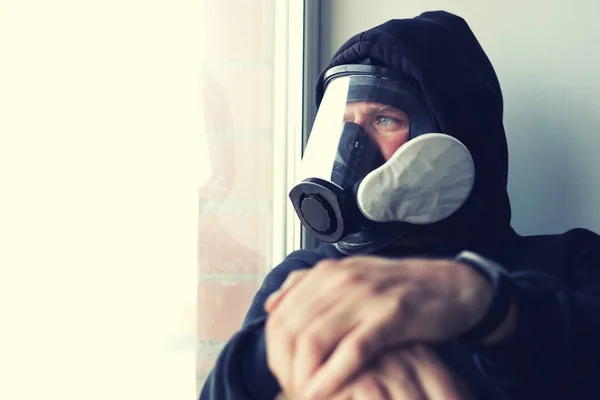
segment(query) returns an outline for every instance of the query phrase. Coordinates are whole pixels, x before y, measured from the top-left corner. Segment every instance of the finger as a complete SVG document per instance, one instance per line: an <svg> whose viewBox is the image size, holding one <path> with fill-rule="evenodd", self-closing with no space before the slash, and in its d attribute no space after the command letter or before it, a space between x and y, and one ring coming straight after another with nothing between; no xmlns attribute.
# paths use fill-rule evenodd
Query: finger
<svg viewBox="0 0 600 400"><path fill-rule="evenodd" d="M348 304L343 302L333 303L332 308L313 319L297 339L295 347L292 372L293 376L292 380L294 389L301 390L306 387L308 381L315 372L330 355L342 338L346 336L357 324L356 318L353 319L354 308L352 303Z"/></svg>
<svg viewBox="0 0 600 400"><path fill-rule="evenodd" d="M389 399L400 399L423 400L428 400L421 386L418 375L411 363L402 360L402 353L397 353L397 356L393 358L386 357L386 361L382 365L382 376L381 380L386 390Z"/></svg>
<svg viewBox="0 0 600 400"><path fill-rule="evenodd" d="M370 325L363 325L350 333L345 337L335 349L330 357L326 362L313 376L310 380L305 390L305 394L306 398L317 399L325 399L332 393L340 389L343 384L353 375L357 373L381 348L383 342L380 332L375 331L376 326Z"/></svg>
<svg viewBox="0 0 600 400"><path fill-rule="evenodd" d="M353 388L349 387L345 388L340 392L336 394L329 397L329 400L354 400L352 394Z"/></svg>
<svg viewBox="0 0 600 400"><path fill-rule="evenodd" d="M378 381L377 377L372 377L371 379L367 379L363 380L357 385L356 392L353 396L353 400L393 400L387 396L387 391L382 383Z"/></svg>
<svg viewBox="0 0 600 400"><path fill-rule="evenodd" d="M287 303L288 312L290 307L297 308L297 305L307 299L307 293L317 298L318 293L323 292L322 269L318 265L336 265L338 262L331 260L324 260L310 269L306 269L296 270L289 274L286 280L278 290L271 294L265 303L265 310L270 313L282 303ZM292 297L292 301L289 301L289 297Z"/></svg>
<svg viewBox="0 0 600 400"><path fill-rule="evenodd" d="M434 352L421 345L415 345L411 355L409 354L413 359L413 366L418 376L421 385L429 400L457 400L466 398L460 395L458 387L455 383L451 373L445 365Z"/></svg>
<svg viewBox="0 0 600 400"><path fill-rule="evenodd" d="M266 313L271 313L277 306L281 301L287 292L305 277L309 270L297 270L290 273L280 288L274 292L269 296L265 302L264 306Z"/></svg>
<svg viewBox="0 0 600 400"><path fill-rule="evenodd" d="M289 393L291 373L291 366L289 361L293 353L293 341L281 330L283 329L271 315L266 320L265 334L267 361L267 365L277 380L283 392Z"/></svg>
<svg viewBox="0 0 600 400"><path fill-rule="evenodd" d="M387 396L386 398L390 400L402 399L419 400L430 400L425 394L418 381L418 379L413 380L409 380L401 382L391 377L390 379L386 379L384 383L386 386Z"/></svg>
<svg viewBox="0 0 600 400"><path fill-rule="evenodd" d="M286 290L287 294L280 299L278 305L269 315L267 322L267 346L269 366L281 385L288 394L295 395L292 379L293 364L296 343L305 327L317 316L335 304L340 294L333 297L331 292L326 296L313 296L314 288L317 284L314 271L310 270L295 274L295 276L301 275L301 279L291 278Z"/></svg>
<svg viewBox="0 0 600 400"><path fill-rule="evenodd" d="M304 389L313 375L322 365L347 335L353 330L357 328L364 318L361 306L364 302L365 296L369 296L370 292L363 290L344 291L338 290L329 290L325 295L331 299L326 304L321 297L322 303L327 305L328 309L323 309L319 315L313 314L313 318L309 320L300 315L298 319L306 321L306 328L302 330L295 343L293 365L293 387L297 389Z"/></svg>
<svg viewBox="0 0 600 400"><path fill-rule="evenodd" d="M366 371L340 390L339 392L326 398L329 400L389 400L404 399L404 397L400 397L394 398L388 397L388 393L385 388L370 371ZM406 399L413 399L408 397Z"/></svg>

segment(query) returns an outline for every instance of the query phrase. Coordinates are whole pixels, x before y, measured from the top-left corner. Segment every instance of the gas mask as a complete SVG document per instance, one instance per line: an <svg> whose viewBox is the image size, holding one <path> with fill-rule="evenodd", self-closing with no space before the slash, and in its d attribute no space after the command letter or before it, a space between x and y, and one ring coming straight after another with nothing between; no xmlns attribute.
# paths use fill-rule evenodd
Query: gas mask
<svg viewBox="0 0 600 400"><path fill-rule="evenodd" d="M339 250L347 254L372 252L408 233L416 226L434 224L454 214L466 201L472 190L475 177L474 164L469 150L454 137L438 132L436 120L426 99L413 79L382 68L368 65L345 65L330 69L324 76L325 91L301 163L296 185L290 191L289 196L297 214L305 228L319 240L336 244Z"/></svg>

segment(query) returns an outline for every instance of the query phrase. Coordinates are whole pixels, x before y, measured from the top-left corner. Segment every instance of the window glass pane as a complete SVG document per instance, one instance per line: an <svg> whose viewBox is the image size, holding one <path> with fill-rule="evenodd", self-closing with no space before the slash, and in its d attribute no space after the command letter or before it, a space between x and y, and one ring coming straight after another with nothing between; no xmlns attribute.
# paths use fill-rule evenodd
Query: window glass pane
<svg viewBox="0 0 600 400"><path fill-rule="evenodd" d="M216 1L204 0L205 38L205 69L203 77L203 113L205 121L204 148L199 151L203 160L203 179L200 190L199 229L198 336L197 385L200 390L220 351L228 339L239 329L245 314L266 273L272 268L273 234L284 235L283 228L281 232L273 232L273 218L284 218L273 213L274 95L275 84L274 79L275 57L274 51L275 5L273 0L244 0Z"/></svg>

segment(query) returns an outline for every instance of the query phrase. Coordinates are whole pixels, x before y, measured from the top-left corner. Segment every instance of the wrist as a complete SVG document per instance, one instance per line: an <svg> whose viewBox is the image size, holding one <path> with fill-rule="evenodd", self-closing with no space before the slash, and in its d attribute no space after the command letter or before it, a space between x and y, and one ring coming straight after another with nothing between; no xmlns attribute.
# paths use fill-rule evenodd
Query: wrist
<svg viewBox="0 0 600 400"><path fill-rule="evenodd" d="M518 308L516 300L513 298L511 302L510 308L508 314L502 323L493 331L488 335L484 337L481 341L481 345L495 345L500 344L510 338L514 332L517 324Z"/></svg>
<svg viewBox="0 0 600 400"><path fill-rule="evenodd" d="M454 260L467 266L487 280L492 290L491 300L487 301L485 312L474 325L461 335L461 339L472 344L491 344L503 340L513 332L516 321L516 309L514 305L514 294L513 285L506 270L500 265L477 254L467 251L462 251Z"/></svg>

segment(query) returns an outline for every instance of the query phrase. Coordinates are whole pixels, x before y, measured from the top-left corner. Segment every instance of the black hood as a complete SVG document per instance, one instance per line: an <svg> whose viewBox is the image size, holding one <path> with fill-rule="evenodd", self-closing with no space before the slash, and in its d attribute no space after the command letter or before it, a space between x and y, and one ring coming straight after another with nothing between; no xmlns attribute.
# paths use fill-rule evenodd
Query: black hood
<svg viewBox="0 0 600 400"><path fill-rule="evenodd" d="M395 19L356 35L347 41L335 54L331 61L320 75L317 83L316 98L318 107L324 93L323 76L330 67L346 64L356 64L367 58L372 64L390 68L411 76L416 80L433 110L441 131L458 139L465 144L472 154L476 170L474 192L482 201L477 217L478 224L485 232L488 240L492 236L503 236L513 231L510 227L511 211L507 190L508 154L503 122L503 102L499 81L489 60L472 31L462 18L442 11L424 13L414 19Z"/></svg>

